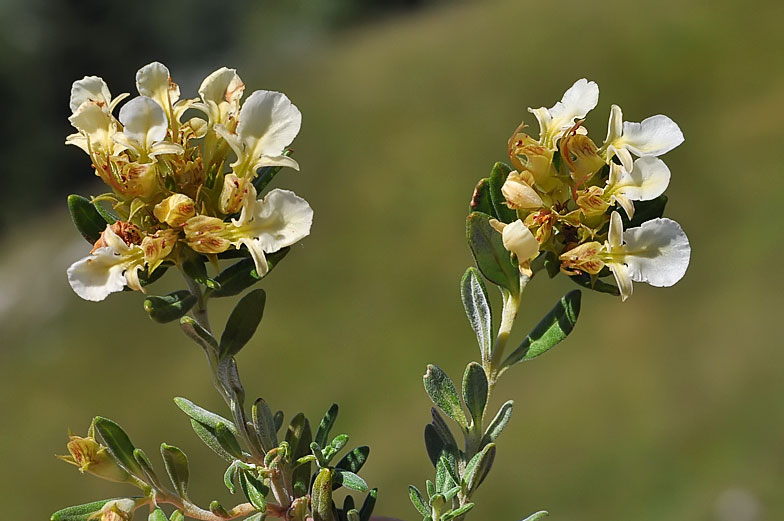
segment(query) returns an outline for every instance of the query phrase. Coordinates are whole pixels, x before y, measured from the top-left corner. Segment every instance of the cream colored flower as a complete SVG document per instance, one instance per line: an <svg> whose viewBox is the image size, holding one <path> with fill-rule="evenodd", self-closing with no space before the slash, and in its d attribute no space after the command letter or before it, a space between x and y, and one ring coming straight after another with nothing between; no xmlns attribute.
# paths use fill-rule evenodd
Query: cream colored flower
<svg viewBox="0 0 784 521"><path fill-rule="evenodd" d="M166 114L160 104L151 98L144 96L138 96L127 103L120 109L119 119L123 126L123 130L112 136L114 140L134 152L140 162L148 162L152 157L163 154L183 154L183 148L178 144L165 141L169 124Z"/></svg>
<svg viewBox="0 0 784 521"><path fill-rule="evenodd" d="M490 219L489 224L497 231L502 234L502 241L505 249L515 255L521 272L528 274L530 277L530 261L538 255L539 251L539 243L526 225L519 219L509 224L503 223L495 219Z"/></svg>
<svg viewBox="0 0 784 521"><path fill-rule="evenodd" d="M165 223L173 227L178 227L184 225L186 221L196 215L195 202L185 194L175 193L162 201L155 206L153 211L154 215L159 222Z"/></svg>
<svg viewBox="0 0 784 521"><path fill-rule="evenodd" d="M582 119L598 104L599 90L597 83L583 78L575 82L564 94L561 100L550 108L541 107L536 109L527 109L536 116L540 126L540 144L547 147L551 150L555 150L557 142L574 124L577 119Z"/></svg>
<svg viewBox="0 0 784 521"><path fill-rule="evenodd" d="M518 210L535 210L541 208L544 204L541 198L531 185L521 174L516 171L510 172L501 188L501 191L506 200L509 207ZM533 181L533 176L529 173L530 181Z"/></svg>
<svg viewBox="0 0 784 521"><path fill-rule="evenodd" d="M202 83L198 91L202 102L194 104L194 108L199 108L208 116L211 124L220 124L225 125L230 115L236 115L239 110L240 100L244 92L245 86L235 69L222 67L209 75Z"/></svg>
<svg viewBox="0 0 784 521"><path fill-rule="evenodd" d="M614 163L610 164L610 174L604 192L604 198L612 203L618 203L625 211L630 220L634 214L633 201L646 201L654 199L664 193L669 183L670 177L670 171L664 162L654 157L643 157L634 161L630 172L624 166Z"/></svg>
<svg viewBox="0 0 784 521"><path fill-rule="evenodd" d="M608 134L601 150L609 164L613 156L617 156L625 168L630 171L632 170L632 154L641 157L658 157L672 150L684 141L684 136L676 123L665 115L657 115L647 118L640 123L623 121L621 108L616 105L612 105L608 126Z"/></svg>

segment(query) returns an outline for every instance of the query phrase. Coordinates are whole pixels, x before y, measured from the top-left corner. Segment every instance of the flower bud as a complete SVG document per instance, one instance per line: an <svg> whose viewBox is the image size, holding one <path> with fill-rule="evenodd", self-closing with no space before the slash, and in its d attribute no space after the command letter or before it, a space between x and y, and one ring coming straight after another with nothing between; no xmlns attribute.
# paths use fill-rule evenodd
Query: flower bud
<svg viewBox="0 0 784 521"><path fill-rule="evenodd" d="M226 224L218 218L199 215L188 220L185 225L184 229L188 246L196 252L208 254L216 254L227 250L231 244L229 240L221 236L221 232L225 232Z"/></svg>
<svg viewBox="0 0 784 521"><path fill-rule="evenodd" d="M58 456L59 459L78 467L80 472L87 472L107 480L117 482L126 482L130 477L129 473L118 464L108 452L108 448L100 444L94 437L94 424L91 424L87 437L81 437L70 434L67 446L70 456Z"/></svg>
<svg viewBox="0 0 784 521"><path fill-rule="evenodd" d="M595 275L599 273L604 266L600 253L602 247L601 243L593 241L579 245L562 254L559 258L561 262L561 270L568 275L578 274L583 272Z"/></svg>
<svg viewBox="0 0 784 521"><path fill-rule="evenodd" d="M518 262L522 268L527 266L530 260L538 255L539 249L539 243L525 224L519 219L510 224L505 224L492 218L489 223L494 229L502 234L502 241L505 249L516 255Z"/></svg>
<svg viewBox="0 0 784 521"><path fill-rule="evenodd" d="M122 192L125 197L130 198L138 197L147 198L154 196L158 189L157 168L155 163L149 163L127 162L121 169Z"/></svg>
<svg viewBox="0 0 784 521"><path fill-rule="evenodd" d="M240 211L244 201L249 191L249 186L250 182L248 178L239 178L236 174L230 173L225 176L222 190L219 201L219 208L221 212L228 215L236 213Z"/></svg>
<svg viewBox="0 0 784 521"><path fill-rule="evenodd" d="M98 513L101 517L95 517L100 521L129 521L136 507L136 502L132 499L125 498L110 501L105 504Z"/></svg>
<svg viewBox="0 0 784 521"><path fill-rule="evenodd" d="M186 221L196 214L194 201L186 195L179 193L175 193L157 204L154 208L154 214L157 220L172 227L178 227L184 225Z"/></svg>
<svg viewBox="0 0 784 521"><path fill-rule="evenodd" d="M586 180L593 174L604 166L605 162L598 154L598 148L591 139L584 135L576 133L576 129L582 122L578 122L575 126L575 128L564 136L560 143L561 156L571 172L572 179L578 182Z"/></svg>
<svg viewBox="0 0 784 521"><path fill-rule="evenodd" d="M501 188L501 191L505 198L509 207L516 210L533 210L541 208L543 204L542 198L538 194L523 178L517 171L512 171L508 176Z"/></svg>
<svg viewBox="0 0 784 521"><path fill-rule="evenodd" d="M593 186L587 189L577 192L578 196L577 195L576 203L586 217L592 217L604 214L609 206L609 203L603 199L604 192L603 188L597 186Z"/></svg>
<svg viewBox="0 0 784 521"><path fill-rule="evenodd" d="M523 133L515 135L509 142L509 154L513 164L519 168L521 167L532 174L536 182L544 191L548 193L557 188L560 182L555 176L555 171L552 165L553 155L553 151L541 145L531 137Z"/></svg>
<svg viewBox="0 0 784 521"><path fill-rule="evenodd" d="M148 264L148 272L152 273L171 252L176 244L179 237L179 231L171 229L157 231L156 234L148 235L141 241L141 246L144 251L145 260Z"/></svg>

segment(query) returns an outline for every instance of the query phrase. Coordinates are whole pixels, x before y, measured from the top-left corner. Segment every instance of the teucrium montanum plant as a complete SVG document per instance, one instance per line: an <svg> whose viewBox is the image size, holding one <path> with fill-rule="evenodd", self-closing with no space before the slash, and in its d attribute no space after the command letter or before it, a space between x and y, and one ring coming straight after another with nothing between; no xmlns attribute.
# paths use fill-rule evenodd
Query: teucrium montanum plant
<svg viewBox="0 0 784 521"><path fill-rule="evenodd" d="M165 442L159 448L166 474L158 473L146 453L111 419L95 417L85 437L70 434L65 461L94 476L135 486L141 493L67 508L52 514L55 521L127 521L144 506L150 521L260 519L275 517L291 521L370 521L377 495L358 474L371 452L365 445L347 451L347 434L330 435L338 413L337 403L330 406L315 430L301 412L288 423L260 397L248 408L235 357L257 330L267 299L263 289L249 289L283 260L290 247L309 234L313 213L307 202L286 189L264 190L282 167L299 168L288 148L300 130L301 114L283 93L256 90L242 101L245 85L233 69L221 68L202 81L197 98L183 99L166 66L156 62L141 68L136 75L137 96L116 109L128 94L113 97L103 79L91 76L73 83L70 121L78 131L65 140L89 154L93 169L112 190L89 200L72 194L67 201L76 227L93 249L68 269L68 280L77 295L96 302L125 289L143 291L170 268L181 272L186 288L166 295L146 295L144 308L155 322L179 321L182 331L205 351L214 384L229 410L223 417L182 398L175 399L200 439L227 463L224 485L243 499L230 508L215 501L200 507L188 497L189 468L187 455ZM510 165L497 162L488 178L480 180L471 199L466 236L478 268L469 268L461 280L460 294L479 345L480 360L469 363L458 387L440 367L428 365L424 385L435 406L425 432L426 451L435 468L435 478L426 482L425 492L410 485L409 497L424 521L463 520L474 505L471 499L493 466L497 439L511 418L513 403L510 399L493 415L487 406L498 379L512 366L539 356L563 340L573 330L580 311L580 290L568 292L515 349L506 349L524 288L537 273L565 274L582 287L629 298L633 281L668 287L685 275L691 249L679 224L662 217L670 172L658 157L684 141L678 126L664 115L653 116L639 123L623 122L620 108L613 105L606 140L597 147L582 126L583 118L598 102L597 84L579 79L552 108L530 109L540 123L537 141L518 128L508 142ZM219 336L212 330L208 315L209 301L242 295ZM494 319L486 283L499 287L502 304L500 319ZM359 504L350 493L338 506L332 492L341 487L367 493ZM526 518L533 521L547 514L541 511ZM446 418L456 423L456 437ZM612 275L618 287L603 280Z"/></svg>

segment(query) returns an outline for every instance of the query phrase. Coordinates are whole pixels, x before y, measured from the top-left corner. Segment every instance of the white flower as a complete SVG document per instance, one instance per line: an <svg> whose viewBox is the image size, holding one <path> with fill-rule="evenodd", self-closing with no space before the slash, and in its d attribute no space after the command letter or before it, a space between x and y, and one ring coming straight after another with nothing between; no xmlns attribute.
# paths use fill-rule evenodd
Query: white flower
<svg viewBox="0 0 784 521"><path fill-rule="evenodd" d="M624 231L619 212L612 212L609 231L602 253L602 259L614 275L624 301L632 294L632 282L644 282L657 287L668 287L673 285L683 277L688 267L691 249L687 237L679 224L671 219L663 218L652 219L637 227Z"/></svg>
<svg viewBox="0 0 784 521"><path fill-rule="evenodd" d="M676 123L665 115L655 115L647 118L640 123L623 121L621 108L614 104L611 109L607 137L600 151L606 153L606 161L609 163L615 154L627 170L632 170L632 154L641 157L657 157L666 153L681 144L684 140L684 136Z"/></svg>
<svg viewBox="0 0 784 521"><path fill-rule="evenodd" d="M166 114L160 104L147 96L138 96L127 103L120 109L119 118L124 127L122 131L113 136L114 140L135 152L140 158L145 159L162 154L178 154L183 153L182 147L177 144L164 141L167 135L168 121Z"/></svg>
<svg viewBox="0 0 784 521"><path fill-rule="evenodd" d="M203 103L195 103L193 108L198 108L208 115L211 124L225 124L229 116L236 114L239 108L241 98L244 92L245 85L237 74L235 69L230 69L226 67L222 67L205 78L198 91Z"/></svg>
<svg viewBox="0 0 784 521"><path fill-rule="evenodd" d="M538 255L539 251L539 244L536 238L525 224L520 219L508 224L503 223L495 219L490 219L489 224L497 231L502 234L502 242L505 249L516 256L521 272L525 273L530 271L530 261Z"/></svg>
<svg viewBox="0 0 784 521"><path fill-rule="evenodd" d="M599 89L596 83L583 78L577 81L566 91L561 100L549 109L543 107L536 109L527 109L536 116L540 126L540 144L554 151L558 140L567 130L573 127L576 120L584 118L598 103Z"/></svg>
<svg viewBox="0 0 784 521"><path fill-rule="evenodd" d="M81 298L91 301L100 301L105 299L110 293L120 291L127 285L136 291L141 289L138 276L138 271L143 268L145 261L144 250L138 245L128 245L108 225L102 236L104 245L96 249L88 256L72 264L67 271L68 280L72 288Z"/></svg>
<svg viewBox="0 0 784 521"><path fill-rule="evenodd" d="M301 113L284 93L269 91L255 91L244 102L238 116L239 121L235 135L221 125L215 125L216 132L228 142L237 156L237 161L231 165L237 177L253 176L258 168L265 166L286 166L299 170L296 160L283 155L285 149L293 140L299 132L301 124Z"/></svg>
<svg viewBox="0 0 784 521"><path fill-rule="evenodd" d="M203 216L196 216L187 222L184 229L189 247L198 252L210 254L223 252L231 245L238 249L243 245L248 249L254 261L257 273L262 277L269 270L265 254L275 252L300 240L310 233L313 215L313 211L305 200L288 190L275 189L271 191L261 200L257 200L255 187L249 183L240 216L229 223L223 223L220 219Z"/></svg>
<svg viewBox="0 0 784 521"><path fill-rule="evenodd" d="M112 139L117 131L117 125L113 117L105 111L98 102L87 100L82 103L68 119L79 132L69 135L66 139L66 144L76 145L93 158L97 165L102 165L104 162L96 162L95 154L101 154L105 156L113 155L123 149Z"/></svg>
<svg viewBox="0 0 784 521"><path fill-rule="evenodd" d="M179 86L172 81L168 68L160 62L153 62L138 70L136 76L136 84L139 94L152 99L158 103L172 122L176 118L174 112L174 104L179 99L180 93Z"/></svg>
<svg viewBox="0 0 784 521"><path fill-rule="evenodd" d="M75 81L72 86L69 105L72 113L75 113L83 103L88 101L96 103L105 113L110 114L115 106L123 99L130 94L124 93L112 99L107 85L102 78L95 76L85 76L83 79Z"/></svg>
<svg viewBox="0 0 784 521"><path fill-rule="evenodd" d="M632 201L648 201L660 196L667 188L670 178L670 171L664 162L654 157L643 157L634 161L632 170L628 171L624 166L611 162L609 177L604 192L605 197L609 196L610 202L621 204L630 220L634 214L634 206Z"/></svg>

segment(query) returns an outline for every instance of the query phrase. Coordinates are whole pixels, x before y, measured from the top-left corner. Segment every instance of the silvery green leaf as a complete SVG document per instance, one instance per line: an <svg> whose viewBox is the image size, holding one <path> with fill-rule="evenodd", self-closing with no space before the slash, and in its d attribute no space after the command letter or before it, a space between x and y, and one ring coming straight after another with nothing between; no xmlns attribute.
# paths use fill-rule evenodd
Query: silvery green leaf
<svg viewBox="0 0 784 521"><path fill-rule="evenodd" d="M266 299L266 294L263 289L258 288L248 293L237 303L228 320L220 341L220 354L221 358L235 355L244 347L254 334L262 318Z"/></svg>
<svg viewBox="0 0 784 521"><path fill-rule="evenodd" d="M210 448L220 456L227 461L232 462L234 461L234 457L225 450L218 441L214 428L201 423L195 420L191 419L191 425L198 437Z"/></svg>
<svg viewBox="0 0 784 521"><path fill-rule="evenodd" d="M100 434L113 456L129 471L139 476L141 472L141 468L134 458L134 452L135 448L125 431L116 423L111 420L99 416L94 419L95 428Z"/></svg>
<svg viewBox="0 0 784 521"><path fill-rule="evenodd" d="M224 450L235 458L241 460L243 456L242 450L237 439L225 423L218 423L215 427L215 436L219 444Z"/></svg>
<svg viewBox="0 0 784 521"><path fill-rule="evenodd" d="M133 453L134 459L141 468L145 478L145 481L149 484L154 485L155 488L159 489L163 488L161 483L155 472L151 462L142 449L136 448Z"/></svg>
<svg viewBox="0 0 784 521"><path fill-rule="evenodd" d="M517 263L512 261L510 252L504 248L502 237L490 224L491 216L477 212L472 212L467 219L467 239L478 269L486 279L516 295L520 293L520 275Z"/></svg>
<svg viewBox="0 0 784 521"><path fill-rule="evenodd" d="M95 513L100 511L106 503L123 498L111 498L80 505L71 506L57 511L50 517L51 521L87 521L94 517Z"/></svg>
<svg viewBox="0 0 784 521"><path fill-rule="evenodd" d="M180 320L180 326L184 333L201 347L204 349L208 356L216 356L219 352L219 347L216 339L190 316L183 316Z"/></svg>
<svg viewBox="0 0 784 521"><path fill-rule="evenodd" d="M473 503L469 503L459 508L447 513L441 517L441 521L448 521L452 519L456 518L465 514L473 508L474 504Z"/></svg>
<svg viewBox="0 0 784 521"><path fill-rule="evenodd" d="M467 428L467 421L460 402L460 399L455 386L451 379L437 366L430 364L423 378L425 389L431 399L444 413L455 421L463 428Z"/></svg>
<svg viewBox="0 0 784 521"><path fill-rule="evenodd" d="M265 497L268 491L267 487L257 478L248 471L239 471L240 484L244 494L249 501L257 510L266 511L266 501Z"/></svg>
<svg viewBox="0 0 784 521"><path fill-rule="evenodd" d="M334 469L334 482L349 489L362 492L366 492L368 489L366 482L359 476L352 472L340 469Z"/></svg>
<svg viewBox="0 0 784 521"><path fill-rule="evenodd" d="M229 420L217 414L207 410L182 397L176 397L174 400L175 404L192 419L213 429L220 423L224 424L235 436L239 436L239 432L234 424Z"/></svg>
<svg viewBox="0 0 784 521"><path fill-rule="evenodd" d="M511 419L514 402L511 399L503 404L498 412L485 431L480 446L482 446L495 441Z"/></svg>
<svg viewBox="0 0 784 521"><path fill-rule="evenodd" d="M486 289L477 268L468 268L461 281L461 296L465 311L470 324L476 335L483 361L491 358L493 343L493 335L492 314Z"/></svg>
<svg viewBox="0 0 784 521"><path fill-rule="evenodd" d="M544 518L545 516L549 515L547 511L540 511L528 517L521 521L537 521Z"/></svg>
<svg viewBox="0 0 784 521"><path fill-rule="evenodd" d="M360 521L369 521L372 514L374 510L377 499L378 493L378 488L373 488L368 493L359 512L360 516Z"/></svg>
<svg viewBox="0 0 784 521"><path fill-rule="evenodd" d="M496 447L494 443L489 443L478 453L472 458L466 466L463 478L463 482L465 486L466 493L466 497L470 498L487 476L493 464L496 453Z"/></svg>
<svg viewBox="0 0 784 521"><path fill-rule="evenodd" d="M277 446L277 430L274 417L269 406L265 400L258 398L252 408L252 419L259 436L260 440L265 451L268 451Z"/></svg>
<svg viewBox="0 0 784 521"><path fill-rule="evenodd" d="M162 457L165 464L166 470L175 489L181 498L187 498L187 491L189 480L189 466L188 459L184 452L178 448L174 446L162 443L160 448Z"/></svg>
<svg viewBox="0 0 784 521"><path fill-rule="evenodd" d="M463 399L468 409L472 419L472 425L478 425L482 420L488 397L488 379L482 366L476 362L472 362L467 365L462 384Z"/></svg>
<svg viewBox="0 0 784 521"><path fill-rule="evenodd" d="M409 496L412 503L416 510L423 516L428 516L431 511L427 502L421 492L414 485L409 485Z"/></svg>

